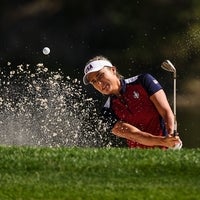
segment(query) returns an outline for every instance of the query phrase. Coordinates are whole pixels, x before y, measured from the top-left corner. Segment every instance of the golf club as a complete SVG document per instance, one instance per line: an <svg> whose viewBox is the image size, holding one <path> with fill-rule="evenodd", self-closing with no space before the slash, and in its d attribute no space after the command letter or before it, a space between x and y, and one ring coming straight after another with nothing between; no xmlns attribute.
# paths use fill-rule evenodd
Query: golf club
<svg viewBox="0 0 200 200"><path fill-rule="evenodd" d="M174 120L174 135L175 137L178 133L177 132L177 126L176 111L176 69L172 63L168 60L166 60L162 63L161 67L165 70L173 73L174 85L174 95L173 95L174 97L173 104Z"/></svg>

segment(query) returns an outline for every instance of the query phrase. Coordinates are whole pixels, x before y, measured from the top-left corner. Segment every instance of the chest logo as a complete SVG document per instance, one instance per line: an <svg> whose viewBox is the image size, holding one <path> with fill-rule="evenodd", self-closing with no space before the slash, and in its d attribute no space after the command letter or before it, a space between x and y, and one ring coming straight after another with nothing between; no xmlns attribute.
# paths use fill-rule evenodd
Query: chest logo
<svg viewBox="0 0 200 200"><path fill-rule="evenodd" d="M139 99L139 93L135 91L133 92L133 96L135 99Z"/></svg>

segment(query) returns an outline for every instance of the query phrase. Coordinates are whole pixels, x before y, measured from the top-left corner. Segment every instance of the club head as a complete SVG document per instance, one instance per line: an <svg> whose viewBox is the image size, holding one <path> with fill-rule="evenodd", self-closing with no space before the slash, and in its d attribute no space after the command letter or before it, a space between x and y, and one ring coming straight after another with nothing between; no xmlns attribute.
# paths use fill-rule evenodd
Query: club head
<svg viewBox="0 0 200 200"><path fill-rule="evenodd" d="M168 60L166 60L162 63L161 67L165 70L171 72L176 73L176 69L172 63Z"/></svg>

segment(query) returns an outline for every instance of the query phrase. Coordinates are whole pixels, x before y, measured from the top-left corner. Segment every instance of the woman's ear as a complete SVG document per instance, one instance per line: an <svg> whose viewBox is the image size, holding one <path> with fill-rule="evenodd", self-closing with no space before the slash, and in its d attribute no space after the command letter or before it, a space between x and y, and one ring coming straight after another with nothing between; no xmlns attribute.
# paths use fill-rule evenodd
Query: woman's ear
<svg viewBox="0 0 200 200"><path fill-rule="evenodd" d="M114 65L111 69L114 74L116 74L116 67Z"/></svg>

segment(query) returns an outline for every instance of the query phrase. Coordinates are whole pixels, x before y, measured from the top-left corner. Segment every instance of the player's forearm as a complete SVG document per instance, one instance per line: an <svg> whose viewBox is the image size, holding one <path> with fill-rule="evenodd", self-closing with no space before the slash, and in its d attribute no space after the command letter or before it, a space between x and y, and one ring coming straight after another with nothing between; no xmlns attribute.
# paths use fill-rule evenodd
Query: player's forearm
<svg viewBox="0 0 200 200"><path fill-rule="evenodd" d="M157 136L150 134L146 132L139 131L137 132L131 133L133 132L127 133L127 136L130 138L126 138L132 140L144 145L149 146L167 146L164 141L165 139L165 137L163 136Z"/></svg>
<svg viewBox="0 0 200 200"><path fill-rule="evenodd" d="M165 113L163 117L165 122L166 127L168 132L168 134L172 135L174 131L174 114L171 112L169 111Z"/></svg>
<svg viewBox="0 0 200 200"><path fill-rule="evenodd" d="M127 139L134 141L147 146L166 146L165 142L164 141L165 137L161 136L157 136L150 134L149 133L140 131L141 130L136 131L126 130L128 131L124 132L123 136Z"/></svg>
<svg viewBox="0 0 200 200"><path fill-rule="evenodd" d="M168 146L165 142L165 137L161 136L156 136L146 132L141 131L135 127L127 123L122 122L118 122L112 130L114 134L119 136L139 143L148 146Z"/></svg>

